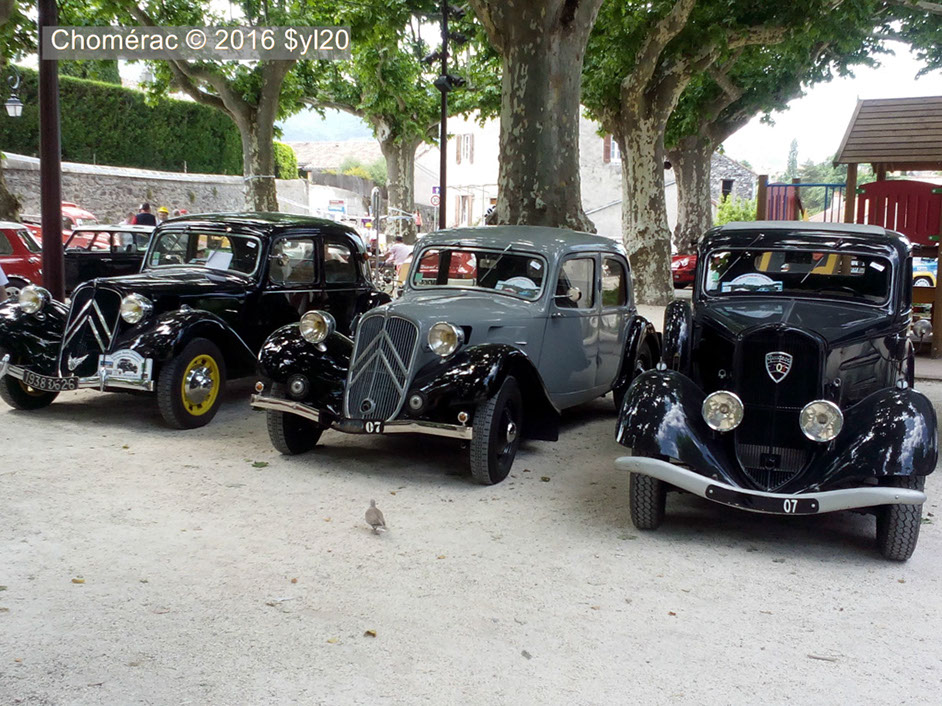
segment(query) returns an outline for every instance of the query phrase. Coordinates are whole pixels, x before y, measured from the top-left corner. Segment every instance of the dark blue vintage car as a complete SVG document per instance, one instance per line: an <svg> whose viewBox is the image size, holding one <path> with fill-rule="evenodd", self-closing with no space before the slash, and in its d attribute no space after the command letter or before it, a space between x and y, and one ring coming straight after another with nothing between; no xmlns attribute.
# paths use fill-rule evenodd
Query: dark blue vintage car
<svg viewBox="0 0 942 706"><path fill-rule="evenodd" d="M908 337L912 306L912 261L909 242L899 234L871 226L777 222L730 224L707 233L700 246L693 302L674 301L665 312L662 360L657 369L641 375L628 391L618 420L617 439L633 453L616 461L617 468L631 472L629 501L632 520L639 529L654 529L663 522L667 490L682 489L718 503L756 512L795 515L863 509L876 514L878 547L885 557L899 561L910 558L919 536L925 477L935 469L938 452L936 413L928 399L914 388L914 353Z"/></svg>

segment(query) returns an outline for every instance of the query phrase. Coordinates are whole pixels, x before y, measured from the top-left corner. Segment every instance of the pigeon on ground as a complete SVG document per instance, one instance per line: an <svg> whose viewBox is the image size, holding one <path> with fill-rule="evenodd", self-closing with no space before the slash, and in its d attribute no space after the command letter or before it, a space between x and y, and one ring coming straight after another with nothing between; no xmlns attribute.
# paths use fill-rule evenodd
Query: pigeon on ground
<svg viewBox="0 0 942 706"><path fill-rule="evenodd" d="M386 526L383 514L376 506L375 500L371 500L370 505L365 514L366 521L371 527L374 534L378 534L380 530L386 531Z"/></svg>

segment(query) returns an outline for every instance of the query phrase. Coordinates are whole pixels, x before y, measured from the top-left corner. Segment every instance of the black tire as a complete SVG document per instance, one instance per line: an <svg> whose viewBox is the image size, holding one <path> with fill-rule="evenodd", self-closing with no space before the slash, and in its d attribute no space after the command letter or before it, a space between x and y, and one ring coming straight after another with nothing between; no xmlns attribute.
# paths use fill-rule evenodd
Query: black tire
<svg viewBox="0 0 942 706"><path fill-rule="evenodd" d="M267 410L267 427L270 439L275 449L284 455L295 455L307 452L314 448L318 442L324 430L321 426L312 421L294 414L271 410ZM272 396L280 398L286 397L285 386L275 383L272 387Z"/></svg>
<svg viewBox="0 0 942 706"><path fill-rule="evenodd" d="M37 390L6 374L0 381L0 398L12 408L20 410L36 410L49 406L57 398L59 393ZM9 352L0 347L0 360ZM20 362L11 360L14 364Z"/></svg>
<svg viewBox="0 0 942 706"><path fill-rule="evenodd" d="M908 560L912 555L916 547L922 521L922 505L887 505L877 509L876 535L878 548L883 557L890 560L902 562ZM924 490L925 476L907 476L905 477L891 477L884 480L881 485L889 487Z"/></svg>
<svg viewBox="0 0 942 706"><path fill-rule="evenodd" d="M210 422L218 411L225 388L226 374L225 360L220 350L213 342L203 338L195 338L186 345L182 352L165 364L159 373L157 387L157 400L161 416L170 427L178 429L191 429L204 426ZM189 376L190 372L210 378L209 387L201 387L192 391L189 398L184 390L184 378ZM197 403L198 399L204 394L209 396Z"/></svg>
<svg viewBox="0 0 942 706"><path fill-rule="evenodd" d="M503 481L509 473L517 451L523 426L523 405L519 386L514 376L508 376L496 394L489 399L479 404L474 416L473 435L470 447L470 460L472 476L477 483L484 485L492 485Z"/></svg>
<svg viewBox="0 0 942 706"><path fill-rule="evenodd" d="M654 355L649 344L644 342L639 353L632 376L625 385L618 388L613 389L612 393L616 412L620 412L625 395L631 384L638 375L645 371L653 369L655 365Z"/></svg>
<svg viewBox="0 0 942 706"><path fill-rule="evenodd" d="M632 522L638 530L655 530L662 524L665 515L667 486L663 481L641 474L631 473L629 479L629 509Z"/></svg>

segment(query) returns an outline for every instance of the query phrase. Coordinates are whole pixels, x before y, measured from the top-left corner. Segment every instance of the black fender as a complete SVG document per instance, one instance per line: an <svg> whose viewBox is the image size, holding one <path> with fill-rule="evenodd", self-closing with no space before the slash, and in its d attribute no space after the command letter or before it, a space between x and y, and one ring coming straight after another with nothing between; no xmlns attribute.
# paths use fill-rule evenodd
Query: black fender
<svg viewBox="0 0 942 706"><path fill-rule="evenodd" d="M665 308L662 342L663 347L662 360L669 370L688 370L690 363L690 340L692 325L692 316L690 302L683 300L675 300Z"/></svg>
<svg viewBox="0 0 942 706"><path fill-rule="evenodd" d="M270 382L286 384L293 375L304 375L309 383L308 393L297 400L320 410L326 410L340 419L343 415L343 401L345 385L353 350L353 342L345 336L334 334L328 337L320 346L310 343L301 336L299 326L296 322L276 330L263 344L258 357L258 371L262 378Z"/></svg>
<svg viewBox="0 0 942 706"><path fill-rule="evenodd" d="M256 355L232 328L218 316L207 311L195 309L179 309L151 318L146 319L120 335L112 346L113 350L130 349L144 357L153 359L157 366L167 362L180 353L189 341L197 337L207 338L215 343L224 354L228 377L233 378L248 374L254 370Z"/></svg>
<svg viewBox="0 0 942 706"><path fill-rule="evenodd" d="M629 325L624 348L623 359L619 376L612 388L616 389L627 388L636 377L638 361L643 346L648 344L652 353L652 362L656 362L660 356L660 343L654 325L643 316L634 315Z"/></svg>
<svg viewBox="0 0 942 706"><path fill-rule="evenodd" d="M416 416L454 423L457 411L467 411L472 416L477 405L495 395L508 375L513 375L520 385L525 414L523 432L525 438L553 441L558 440L559 412L552 402L539 373L529 358L521 350L506 344L487 343L468 347L447 358L429 363L418 372L409 391L410 396L417 393L422 395L425 403Z"/></svg>
<svg viewBox="0 0 942 706"><path fill-rule="evenodd" d="M56 301L49 301L40 313L34 314L26 314L15 301L7 301L0 305L0 346L10 352L12 361L26 366L39 374L56 375L57 363L61 340L64 333L68 317L68 308Z"/></svg>

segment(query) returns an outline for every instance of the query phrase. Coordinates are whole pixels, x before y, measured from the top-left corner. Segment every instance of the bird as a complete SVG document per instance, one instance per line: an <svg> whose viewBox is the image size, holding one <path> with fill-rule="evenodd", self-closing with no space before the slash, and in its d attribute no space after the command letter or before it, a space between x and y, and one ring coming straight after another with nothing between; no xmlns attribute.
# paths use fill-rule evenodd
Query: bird
<svg viewBox="0 0 942 706"><path fill-rule="evenodd" d="M379 534L380 530L386 531L386 524L383 514L376 506L375 500L371 500L370 505L365 514L366 521L371 527L374 534Z"/></svg>

